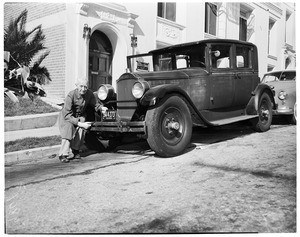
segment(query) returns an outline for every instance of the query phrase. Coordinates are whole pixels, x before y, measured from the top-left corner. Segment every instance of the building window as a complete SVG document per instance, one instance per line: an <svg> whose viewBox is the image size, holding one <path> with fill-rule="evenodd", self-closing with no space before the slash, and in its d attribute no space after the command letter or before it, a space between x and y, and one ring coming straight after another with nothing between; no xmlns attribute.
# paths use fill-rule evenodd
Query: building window
<svg viewBox="0 0 300 237"><path fill-rule="evenodd" d="M291 60L288 56L285 61L285 69L288 69L290 67L291 63Z"/></svg>
<svg viewBox="0 0 300 237"><path fill-rule="evenodd" d="M240 4L240 9L239 28L239 39L243 41L249 41L254 30L252 29L254 28L253 23L253 17L251 17L253 9L252 7L245 3L246 4Z"/></svg>
<svg viewBox="0 0 300 237"><path fill-rule="evenodd" d="M267 68L267 72L274 71L272 70L276 67L272 65L268 65Z"/></svg>
<svg viewBox="0 0 300 237"><path fill-rule="evenodd" d="M170 20L175 22L176 20L176 3L174 2L158 2L158 11L157 15L160 17Z"/></svg>
<svg viewBox="0 0 300 237"><path fill-rule="evenodd" d="M270 18L269 21L268 39L268 54L271 55L275 56L276 48L276 31L275 33L276 28L275 25L276 21Z"/></svg>
<svg viewBox="0 0 300 237"><path fill-rule="evenodd" d="M292 13L287 11L286 13L285 26L285 42L288 44L292 45L293 44L292 40L293 42L294 25L292 21L293 21L293 17L291 17Z"/></svg>
<svg viewBox="0 0 300 237"><path fill-rule="evenodd" d="M207 33L216 36L216 31L217 13L217 5L210 3L205 3L205 33Z"/></svg>
<svg viewBox="0 0 300 237"><path fill-rule="evenodd" d="M239 39L243 41L247 41L247 20L241 17L240 16L239 32Z"/></svg>

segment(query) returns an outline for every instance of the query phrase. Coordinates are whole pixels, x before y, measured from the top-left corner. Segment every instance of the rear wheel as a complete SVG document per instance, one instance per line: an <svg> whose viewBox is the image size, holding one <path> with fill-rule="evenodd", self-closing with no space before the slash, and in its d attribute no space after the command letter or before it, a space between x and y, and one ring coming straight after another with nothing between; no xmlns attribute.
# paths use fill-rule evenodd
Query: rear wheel
<svg viewBox="0 0 300 237"><path fill-rule="evenodd" d="M292 116L291 114L288 118L288 122L292 124L296 125L297 121L297 106L295 102L294 108L294 112Z"/></svg>
<svg viewBox="0 0 300 237"><path fill-rule="evenodd" d="M157 155L164 157L170 157L178 155L184 152L185 149L190 142L191 137L192 133L192 122L189 109L187 105L181 97L174 95L167 97L162 101L158 107L148 110L146 116L146 121L148 136L147 141L150 147L154 150Z"/></svg>
<svg viewBox="0 0 300 237"><path fill-rule="evenodd" d="M260 98L258 106L258 118L253 119L252 122L254 130L258 132L264 132L270 129L270 128L272 121L272 103L270 97L267 93L263 93Z"/></svg>

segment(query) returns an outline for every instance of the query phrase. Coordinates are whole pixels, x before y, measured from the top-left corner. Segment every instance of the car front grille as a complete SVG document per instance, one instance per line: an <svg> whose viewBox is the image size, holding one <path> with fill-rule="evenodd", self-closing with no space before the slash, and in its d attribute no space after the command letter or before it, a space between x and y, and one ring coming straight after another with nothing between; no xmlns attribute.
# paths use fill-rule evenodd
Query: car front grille
<svg viewBox="0 0 300 237"><path fill-rule="evenodd" d="M126 121L130 121L137 107L137 103L136 100L133 96L131 90L133 86L134 82L136 82L136 78L131 77L129 78L123 78L125 79L120 78L117 82L117 108L118 114L122 120Z"/></svg>

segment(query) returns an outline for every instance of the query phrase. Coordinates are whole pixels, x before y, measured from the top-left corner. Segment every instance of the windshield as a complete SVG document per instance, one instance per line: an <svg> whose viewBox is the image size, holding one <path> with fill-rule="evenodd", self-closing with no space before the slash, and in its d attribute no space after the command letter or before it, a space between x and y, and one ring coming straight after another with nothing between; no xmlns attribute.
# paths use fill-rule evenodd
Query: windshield
<svg viewBox="0 0 300 237"><path fill-rule="evenodd" d="M276 72L268 74L264 76L262 81L265 82L283 81L287 81L296 80L296 72L294 71L286 71L284 72Z"/></svg>
<svg viewBox="0 0 300 237"><path fill-rule="evenodd" d="M128 68L130 68L132 72L143 71L167 71L179 69L197 67L206 68L205 59L205 45L198 45L185 47L179 49L166 51L159 51L152 54L142 54L138 55L128 56Z"/></svg>

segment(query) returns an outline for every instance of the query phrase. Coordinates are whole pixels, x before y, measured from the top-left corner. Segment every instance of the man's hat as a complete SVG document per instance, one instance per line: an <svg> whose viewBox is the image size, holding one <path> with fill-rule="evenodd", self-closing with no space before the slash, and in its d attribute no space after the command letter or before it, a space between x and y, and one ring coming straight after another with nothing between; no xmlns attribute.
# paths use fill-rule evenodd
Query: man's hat
<svg viewBox="0 0 300 237"><path fill-rule="evenodd" d="M6 51L4 51L4 62L5 60L8 64L9 63L10 57L10 52Z"/></svg>

